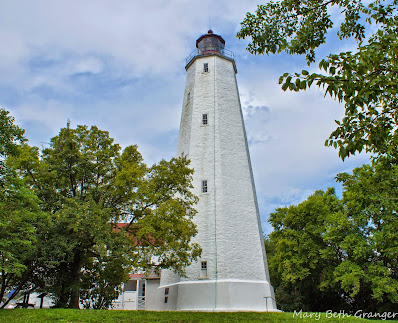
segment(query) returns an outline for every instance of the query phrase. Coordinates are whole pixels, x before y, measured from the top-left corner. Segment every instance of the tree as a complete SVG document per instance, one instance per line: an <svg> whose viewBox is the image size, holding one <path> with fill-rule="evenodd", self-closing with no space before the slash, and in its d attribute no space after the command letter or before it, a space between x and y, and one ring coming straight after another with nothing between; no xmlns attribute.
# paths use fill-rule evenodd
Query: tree
<svg viewBox="0 0 398 323"><path fill-rule="evenodd" d="M8 156L17 154L18 144L26 141L26 138L24 136L24 130L14 124L14 117L10 116L8 111L0 107L0 161Z"/></svg>
<svg viewBox="0 0 398 323"><path fill-rule="evenodd" d="M310 311L343 310L354 312L361 310L371 312L393 311L398 302L398 221L397 217L398 197L398 166L390 166L390 170L383 164L378 163L373 166L367 165L354 169L353 174L341 173L337 178L343 185L343 199L339 201L332 188L326 192L318 191L298 205L278 209L271 214L270 221L274 228L265 244L271 248L271 252L267 254L270 268L271 280L276 290L276 295L284 310L293 310L299 308Z"/></svg>
<svg viewBox="0 0 398 323"><path fill-rule="evenodd" d="M6 170L2 178L4 183L0 188L0 300L3 300L5 295L9 293L13 290L14 292L2 305L4 308L12 298L17 295L19 291L29 287L30 280L30 265L34 260L38 245L38 229L45 221L45 215L40 210L37 196L25 186L22 180L15 175L12 171Z"/></svg>
<svg viewBox="0 0 398 323"><path fill-rule="evenodd" d="M189 162L186 158L174 158L169 161L164 160L150 167L145 164L136 146L129 146L122 150L106 132L95 127L79 126L72 130L69 125L51 140L50 147L43 150L41 154L37 148L24 145L19 156L12 160L13 167L19 170L32 189L42 201L41 208L51 214L49 227L44 236L38 257L41 268L42 287L53 295L58 307L78 308L82 295L85 305L97 308L107 307L118 294L113 288L128 279L128 273L132 270L148 270L152 268L170 268L182 273L184 267L200 255L200 247L190 241L197 229L191 220L196 212L193 207L198 199L190 192L192 170L188 168ZM125 221L123 227L117 224ZM110 271L118 273L111 276Z"/></svg>
<svg viewBox="0 0 398 323"><path fill-rule="evenodd" d="M324 311L332 309L348 309L341 296L345 292L333 282L333 268L342 261L335 247L328 244L324 237L331 219L342 212L342 205L332 188L326 192L317 191L305 201L296 206L280 208L270 215L269 221L272 225L274 230L266 241L268 263L270 268L271 282L276 291L276 298L284 311L290 311L301 309L308 311Z"/></svg>
<svg viewBox="0 0 398 323"><path fill-rule="evenodd" d="M93 262L86 266L82 276L81 299L85 308L102 309L107 309L111 307L112 301L119 296L120 282L126 280L129 272L128 269L130 268L128 258L125 257L123 253L124 249L124 241L121 241L123 237L119 235L118 239L111 239L114 245L111 246L112 254L103 253L100 261Z"/></svg>
<svg viewBox="0 0 398 323"><path fill-rule="evenodd" d="M12 298L29 285L29 278L30 274L28 270L29 264L33 261L34 255L37 249L38 228L40 224L45 222L45 215L40 211L38 198L33 192L26 187L22 179L11 169L7 165L8 159L18 154L18 148L20 144L26 141L23 130L14 124L14 118L10 116L8 111L0 108L0 302L4 301L0 307L4 308ZM10 294L10 298L4 299L6 294Z"/></svg>
<svg viewBox="0 0 398 323"><path fill-rule="evenodd" d="M398 300L398 221L397 215L398 203L398 166L387 166L380 163L371 166L367 165L354 169L352 175L346 173L338 174L337 179L344 185L343 202L345 206L345 216L342 223L349 229L345 235L338 231L338 226L329 231L328 239L332 241L338 241L345 254L344 260L335 270L334 277L341 287L350 293L350 297L354 298L358 304L362 302L362 309L366 306L372 311L389 311L396 307Z"/></svg>
<svg viewBox="0 0 398 323"><path fill-rule="evenodd" d="M0 185L4 185L4 177L6 172L4 160L9 156L16 155L18 150L18 145L26 141L26 139L24 136L24 130L20 128L14 124L14 118L8 114L10 112L0 107Z"/></svg>
<svg viewBox="0 0 398 323"><path fill-rule="evenodd" d="M361 0L284 0L276 3L272 1L264 5L259 5L255 15L248 12L237 35L240 38L252 37L247 49L253 54L273 54L283 52L290 54L306 55L307 65L315 62L315 50L326 41L326 34L334 26L330 11L337 7L344 18L340 25L337 34L340 39L353 37L358 43L357 52L344 52L332 54L319 62L319 68L327 74L311 73L305 70L295 74L284 73L279 80L283 90L302 91L314 84L325 89L325 96L328 94L345 104L345 117L340 121L336 121L337 129L332 132L325 144L339 149L339 156L343 159L362 150L373 153L377 157L396 157L398 140L397 123L398 118L397 107L398 101L396 88L398 47L398 21L397 17L398 1L377 0L367 5ZM376 25L377 31L366 39L366 29L372 30L370 24Z"/></svg>

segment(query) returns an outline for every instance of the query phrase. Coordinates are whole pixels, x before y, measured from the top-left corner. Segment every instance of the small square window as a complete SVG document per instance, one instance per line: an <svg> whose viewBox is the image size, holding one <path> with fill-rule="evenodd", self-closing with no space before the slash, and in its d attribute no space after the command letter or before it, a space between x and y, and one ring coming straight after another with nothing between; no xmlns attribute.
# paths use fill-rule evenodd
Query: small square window
<svg viewBox="0 0 398 323"><path fill-rule="evenodd" d="M165 295L168 295L169 293L169 288L165 288Z"/></svg>
<svg viewBox="0 0 398 323"><path fill-rule="evenodd" d="M202 183L202 193L207 193L208 191L208 189L207 180L203 180Z"/></svg>
<svg viewBox="0 0 398 323"><path fill-rule="evenodd" d="M202 117L202 125L207 125L208 123L208 114L203 114Z"/></svg>
<svg viewBox="0 0 398 323"><path fill-rule="evenodd" d="M204 63L204 67L203 71L206 72L210 71L208 69L208 63Z"/></svg>
<svg viewBox="0 0 398 323"><path fill-rule="evenodd" d="M202 279L206 279L208 278L207 269L207 261L201 261L200 272L199 278Z"/></svg>

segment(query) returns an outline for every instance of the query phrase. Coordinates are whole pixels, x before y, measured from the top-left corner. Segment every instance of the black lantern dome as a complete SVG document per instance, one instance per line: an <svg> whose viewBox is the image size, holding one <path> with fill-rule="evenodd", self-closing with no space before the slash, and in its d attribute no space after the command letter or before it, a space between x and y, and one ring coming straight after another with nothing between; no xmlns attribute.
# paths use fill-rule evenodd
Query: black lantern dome
<svg viewBox="0 0 398 323"><path fill-rule="evenodd" d="M224 53L225 41L220 35L218 35L214 34L212 30L209 30L207 34L202 35L201 37L197 39L196 44L199 54L221 53L222 54Z"/></svg>

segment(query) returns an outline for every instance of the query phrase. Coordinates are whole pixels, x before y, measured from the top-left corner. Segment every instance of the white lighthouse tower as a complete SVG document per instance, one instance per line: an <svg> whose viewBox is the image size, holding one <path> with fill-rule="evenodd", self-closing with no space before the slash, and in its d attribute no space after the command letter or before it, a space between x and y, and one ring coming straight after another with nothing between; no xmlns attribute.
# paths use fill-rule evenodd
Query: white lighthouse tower
<svg viewBox="0 0 398 323"><path fill-rule="evenodd" d="M198 212L194 219L199 233L193 240L201 245L203 250L201 258L186 268L186 277L181 277L168 270L162 271L160 286L164 298L162 309L167 310L228 311L276 311L273 289L270 283L249 152L235 74L237 73L233 53L225 49L225 40L210 30L196 41L196 50L187 58L186 65L187 76L183 102L177 156L188 156L194 171L193 179L194 193L200 198L196 208Z"/></svg>

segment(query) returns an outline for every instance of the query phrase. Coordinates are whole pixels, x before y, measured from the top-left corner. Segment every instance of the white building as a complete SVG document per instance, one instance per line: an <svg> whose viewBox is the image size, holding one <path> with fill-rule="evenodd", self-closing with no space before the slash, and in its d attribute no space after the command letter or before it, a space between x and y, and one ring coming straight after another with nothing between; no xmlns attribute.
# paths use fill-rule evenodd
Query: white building
<svg viewBox="0 0 398 323"><path fill-rule="evenodd" d="M148 277L143 274L131 274L128 282L123 284L120 295L119 295L118 299L114 300L112 304L112 308L118 310L159 310L162 305L161 293L159 289L159 276L155 274L150 274Z"/></svg>
<svg viewBox="0 0 398 323"><path fill-rule="evenodd" d="M276 311L273 288L270 283L251 165L236 78L237 71L233 54L224 48L225 42L222 37L210 31L197 40L195 51L188 57L186 66L187 76L183 102L177 156L188 156L194 169L193 182L195 195L199 196L198 212L194 219L199 232L193 241L200 244L203 250L201 259L186 268L187 277L180 277L169 270L163 270L160 282L160 291L157 302L160 310L233 311Z"/></svg>

